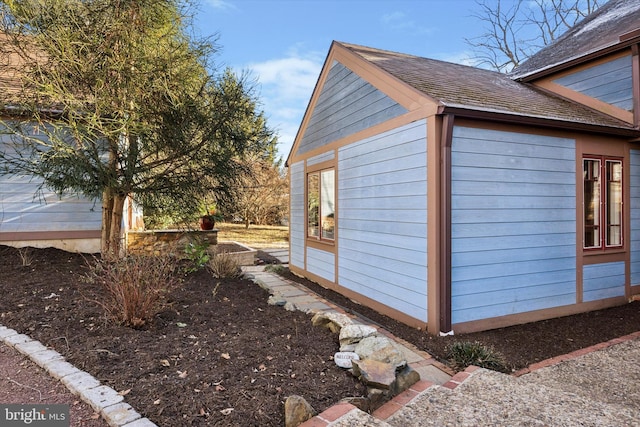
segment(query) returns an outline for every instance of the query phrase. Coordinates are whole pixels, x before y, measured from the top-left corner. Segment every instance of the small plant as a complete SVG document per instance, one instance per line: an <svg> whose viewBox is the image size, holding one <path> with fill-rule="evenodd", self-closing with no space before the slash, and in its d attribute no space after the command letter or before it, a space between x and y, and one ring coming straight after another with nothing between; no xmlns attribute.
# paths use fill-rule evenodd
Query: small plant
<svg viewBox="0 0 640 427"><path fill-rule="evenodd" d="M473 342L466 341L462 342L455 342L448 348L447 357L451 366L457 370L463 370L471 365L502 372L508 372L503 356L492 348L479 342Z"/></svg>
<svg viewBox="0 0 640 427"><path fill-rule="evenodd" d="M209 244L207 240L203 239L202 240L189 242L185 247L184 251L187 256L187 258L191 263L191 265L185 269L187 273L189 273L197 271L206 265L210 261L209 248Z"/></svg>
<svg viewBox="0 0 640 427"><path fill-rule="evenodd" d="M214 297L215 298L219 290L220 284L222 283L218 282L217 282L212 291L212 297Z"/></svg>
<svg viewBox="0 0 640 427"><path fill-rule="evenodd" d="M275 274L282 275L285 273L286 269L287 268L280 264L270 264L264 267L266 272L271 272Z"/></svg>
<svg viewBox="0 0 640 427"><path fill-rule="evenodd" d="M129 256L112 262L98 259L88 274L88 282L103 285L107 292L107 298L102 301L97 301L113 319L127 326L139 328L147 324L165 305L165 297L171 289L178 285L179 281L178 277L175 273L175 260L169 256Z"/></svg>
<svg viewBox="0 0 640 427"><path fill-rule="evenodd" d="M23 248L18 248L18 252L21 262L21 264L23 267L31 265L34 259L33 253L29 247L21 247Z"/></svg>
<svg viewBox="0 0 640 427"><path fill-rule="evenodd" d="M237 262L231 255L226 252L222 252L215 255L209 262L209 267L213 275L218 278L235 278L241 276L241 270Z"/></svg>
<svg viewBox="0 0 640 427"><path fill-rule="evenodd" d="M205 205L200 209L202 217L211 220L215 226L216 221L221 221L224 219L224 215L222 215L215 204L211 205Z"/></svg>

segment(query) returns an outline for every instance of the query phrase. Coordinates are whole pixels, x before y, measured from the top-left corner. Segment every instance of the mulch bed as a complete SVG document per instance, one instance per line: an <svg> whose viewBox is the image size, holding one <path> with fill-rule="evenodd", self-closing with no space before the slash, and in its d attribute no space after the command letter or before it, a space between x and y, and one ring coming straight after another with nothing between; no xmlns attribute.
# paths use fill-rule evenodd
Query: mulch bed
<svg viewBox="0 0 640 427"><path fill-rule="evenodd" d="M447 362L448 348L455 342L479 342L500 353L503 357L508 371L516 371L546 359L562 355L635 332L640 331L640 301L611 308L487 331L442 337L432 336L419 329L412 328L357 303L332 290L326 289L310 281L292 274L287 269L282 272L282 276L301 283L321 296L343 307L347 312L354 313L369 319L374 323L382 326L393 334L409 342L443 362Z"/></svg>
<svg viewBox="0 0 640 427"><path fill-rule="evenodd" d="M351 376L335 366L331 358L338 348L337 336L311 325L309 315L267 305L267 293L248 280L217 280L204 270L185 276L181 285L170 294L171 306L157 315L152 324L142 329L133 329L115 324L94 301L104 299L104 290L83 280L92 258L53 249L31 250L33 264L24 267L17 249L0 246L0 323L29 335L54 348L74 364L126 396L126 400L138 411L159 425L283 426L283 403L288 395L301 394L316 410L321 411L345 397L366 395L364 387ZM435 337L395 321L316 284L292 275L286 268L283 274L349 311L363 316L445 362L447 347L456 340L480 341L502 353L508 365L515 370L543 360L637 331L640 324L640 302L605 310L478 333L448 337ZM270 264L278 261L258 251L261 262Z"/></svg>
<svg viewBox="0 0 640 427"><path fill-rule="evenodd" d="M357 380L334 364L332 357L338 348L337 336L325 329L312 326L308 315L267 304L268 294L248 279L216 280L205 269L186 276L182 284L170 294L171 306L157 315L151 325L143 329L134 329L118 325L108 319L96 300L105 300L103 290L82 280L92 259L54 249L32 250L33 263L23 267L17 249L0 246L0 324L25 333L60 352L75 366L90 373L103 383L126 395L124 399L139 412L161 426L280 426L284 424L284 401L289 395L300 394L319 412L345 397L366 395L366 390Z"/></svg>

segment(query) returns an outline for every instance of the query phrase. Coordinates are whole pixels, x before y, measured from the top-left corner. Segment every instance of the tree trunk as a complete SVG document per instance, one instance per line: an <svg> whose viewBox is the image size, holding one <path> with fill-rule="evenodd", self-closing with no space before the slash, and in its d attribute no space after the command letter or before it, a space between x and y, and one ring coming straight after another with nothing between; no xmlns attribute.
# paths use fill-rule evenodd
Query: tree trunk
<svg viewBox="0 0 640 427"><path fill-rule="evenodd" d="M124 205L126 200L127 195L114 194L111 189L106 189L103 193L103 207L101 237L101 254L103 258L110 259L116 259L124 255L123 239L122 232L122 221Z"/></svg>
<svg viewBox="0 0 640 427"><path fill-rule="evenodd" d="M108 188L103 191L102 216L101 241L101 254L106 257L110 254L110 244L111 243L110 236L112 216L114 201L111 190Z"/></svg>
<svg viewBox="0 0 640 427"><path fill-rule="evenodd" d="M125 255L125 249L124 244L125 236L122 235L122 222L124 205L126 200L127 195L116 194L113 198L113 202L109 238L110 241L109 246L109 256L116 258L121 257Z"/></svg>

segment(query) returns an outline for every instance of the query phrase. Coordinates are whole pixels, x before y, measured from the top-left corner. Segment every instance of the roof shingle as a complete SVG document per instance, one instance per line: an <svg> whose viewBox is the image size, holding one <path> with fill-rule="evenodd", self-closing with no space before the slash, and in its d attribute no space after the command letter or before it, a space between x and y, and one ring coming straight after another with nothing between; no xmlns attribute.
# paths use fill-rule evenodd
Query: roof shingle
<svg viewBox="0 0 640 427"><path fill-rule="evenodd" d="M528 76L573 60L618 44L620 40L620 36L631 32L640 29L640 0L611 0L570 29L553 43L545 47L510 72L513 78L522 79Z"/></svg>
<svg viewBox="0 0 640 427"><path fill-rule="evenodd" d="M345 43L339 43L343 46L396 78L435 100L442 106L458 108L483 112L496 113L558 121L632 130L633 126L625 122L583 106L538 89L531 85L515 81L507 75L493 71L452 63Z"/></svg>

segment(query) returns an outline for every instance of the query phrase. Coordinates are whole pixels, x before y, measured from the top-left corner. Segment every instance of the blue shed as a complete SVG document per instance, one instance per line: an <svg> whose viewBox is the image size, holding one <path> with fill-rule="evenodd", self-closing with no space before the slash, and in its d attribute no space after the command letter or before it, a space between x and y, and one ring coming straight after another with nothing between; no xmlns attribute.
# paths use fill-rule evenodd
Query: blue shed
<svg viewBox="0 0 640 427"><path fill-rule="evenodd" d="M588 311L626 303L640 292L640 58L640 0L612 0L509 75L400 53L333 41L287 162L290 174L290 270L410 325L428 329L430 333L470 332Z"/></svg>

